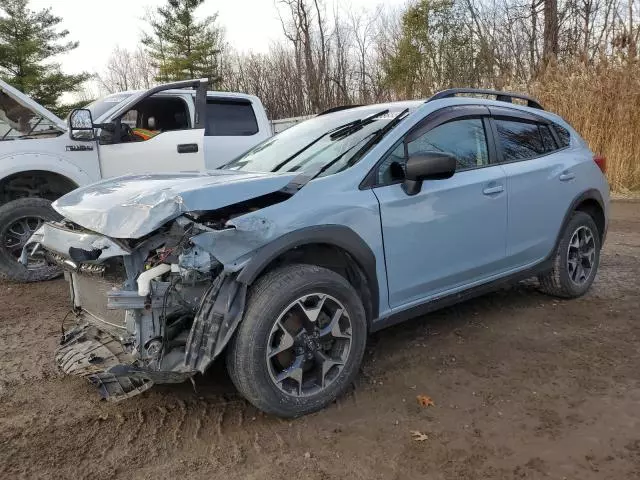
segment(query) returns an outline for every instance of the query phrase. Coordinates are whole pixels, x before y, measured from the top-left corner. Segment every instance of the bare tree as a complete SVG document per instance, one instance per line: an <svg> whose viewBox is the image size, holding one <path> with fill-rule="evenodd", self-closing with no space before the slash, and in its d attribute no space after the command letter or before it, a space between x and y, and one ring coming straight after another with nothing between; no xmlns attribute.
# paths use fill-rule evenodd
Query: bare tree
<svg viewBox="0 0 640 480"><path fill-rule="evenodd" d="M147 89L153 85L156 72L144 50L139 47L134 51L117 46L108 58L104 72L98 74L97 77L100 86L109 93L129 90L142 89Z"/></svg>

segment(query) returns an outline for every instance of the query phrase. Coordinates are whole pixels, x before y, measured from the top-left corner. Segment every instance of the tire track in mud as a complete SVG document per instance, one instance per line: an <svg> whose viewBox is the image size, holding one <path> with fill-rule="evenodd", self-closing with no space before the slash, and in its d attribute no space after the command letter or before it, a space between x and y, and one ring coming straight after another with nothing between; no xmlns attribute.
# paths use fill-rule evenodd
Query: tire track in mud
<svg viewBox="0 0 640 480"><path fill-rule="evenodd" d="M188 452L188 457L213 455L221 449L233 452L231 458L244 458L244 450L250 448L259 456L274 450L270 441L266 440L271 432L259 431L252 426L253 422L244 420L254 409L242 401L218 398L210 400L173 398L169 396L139 399L143 402L130 402L126 404L110 404L100 401L92 410L93 405L66 418L58 418L51 424L36 424L24 422L12 432L3 431L0 435L0 443L13 444L16 448L0 453L0 460L10 478L22 472L30 476L29 468L45 466L38 462L34 464L21 455L26 444L40 453L40 458L46 458L60 469L60 475L65 476L65 468L72 468L55 460L81 453L83 457L97 456L104 462L105 470L96 472L98 479L113 467L132 458L161 459L170 457L178 451ZM43 413L55 399L42 401L38 407ZM61 450L55 438L66 438L64 446ZM282 435L275 445L276 449L282 449ZM234 431L234 435L225 435L226 430ZM160 399L164 405L156 405Z"/></svg>

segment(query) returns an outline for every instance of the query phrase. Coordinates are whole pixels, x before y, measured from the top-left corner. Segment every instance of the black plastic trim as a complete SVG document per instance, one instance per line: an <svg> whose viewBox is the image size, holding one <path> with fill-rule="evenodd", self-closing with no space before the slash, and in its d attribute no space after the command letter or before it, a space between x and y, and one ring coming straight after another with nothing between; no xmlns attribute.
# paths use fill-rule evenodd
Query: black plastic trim
<svg viewBox="0 0 640 480"><path fill-rule="evenodd" d="M569 208L565 214L553 251L554 253L561 239L561 236L573 213L581 203L587 200L594 200L598 203L604 215L605 210L604 203L601 194L597 189L589 189L578 195L574 198ZM603 232L601 232L601 247L603 246L606 234L607 222L605 216L605 228Z"/></svg>
<svg viewBox="0 0 640 480"><path fill-rule="evenodd" d="M196 92L194 103L194 120L193 124L195 129L205 129L205 136L207 133L206 111L207 91L207 84L203 82L197 83Z"/></svg>
<svg viewBox="0 0 640 480"><path fill-rule="evenodd" d="M376 270L376 257L364 240L356 233L348 227L341 225L324 225L308 227L283 235L260 249L238 275L237 281L250 286L268 265L280 255L297 247L310 244L324 244L336 246L349 253L362 269L367 281L371 297L371 318L377 318L379 310L379 288Z"/></svg>
<svg viewBox="0 0 640 480"><path fill-rule="evenodd" d="M512 283L526 279L549 270L552 266L552 259L546 259L533 267L527 269L468 289L417 305L391 315L385 318L374 321L371 326L371 331L374 332L405 321L414 318L430 313L436 310L462 302L490 292Z"/></svg>
<svg viewBox="0 0 640 480"><path fill-rule="evenodd" d="M527 95L513 92L509 92L486 89L462 88L453 88L438 92L427 100L427 102L435 100L454 97L457 95L464 94L487 95L496 96L496 100L509 103L513 103L513 98L527 101L527 107L544 110L539 101Z"/></svg>

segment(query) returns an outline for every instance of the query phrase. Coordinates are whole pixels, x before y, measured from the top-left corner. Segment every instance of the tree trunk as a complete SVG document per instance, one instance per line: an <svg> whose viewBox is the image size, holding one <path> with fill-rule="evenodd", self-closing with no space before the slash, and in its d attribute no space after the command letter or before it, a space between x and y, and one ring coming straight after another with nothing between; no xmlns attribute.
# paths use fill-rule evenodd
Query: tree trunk
<svg viewBox="0 0 640 480"><path fill-rule="evenodd" d="M543 55L543 60L545 68L550 62L557 60L558 48L558 15L557 0L544 0L544 32Z"/></svg>

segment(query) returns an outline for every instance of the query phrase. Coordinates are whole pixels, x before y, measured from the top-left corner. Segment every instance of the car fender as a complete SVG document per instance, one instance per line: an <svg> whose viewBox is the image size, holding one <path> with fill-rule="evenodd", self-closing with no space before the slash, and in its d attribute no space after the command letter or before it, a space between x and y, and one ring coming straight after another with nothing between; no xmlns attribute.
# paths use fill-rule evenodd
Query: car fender
<svg viewBox="0 0 640 480"><path fill-rule="evenodd" d="M39 152L20 152L18 153L11 153L0 157L0 181L10 176L24 172L31 171L41 171L54 173L62 176L68 179L77 186L85 185L98 180L98 178L92 179L88 173L62 156Z"/></svg>
<svg viewBox="0 0 640 480"><path fill-rule="evenodd" d="M342 225L318 225L304 228L284 234L257 250L238 275L237 281L250 286L271 262L284 253L297 247L310 244L326 244L338 247L347 252L361 267L366 278L370 290L372 307L372 318L377 318L379 303L378 281L376 271L376 257L364 240L350 228Z"/></svg>

